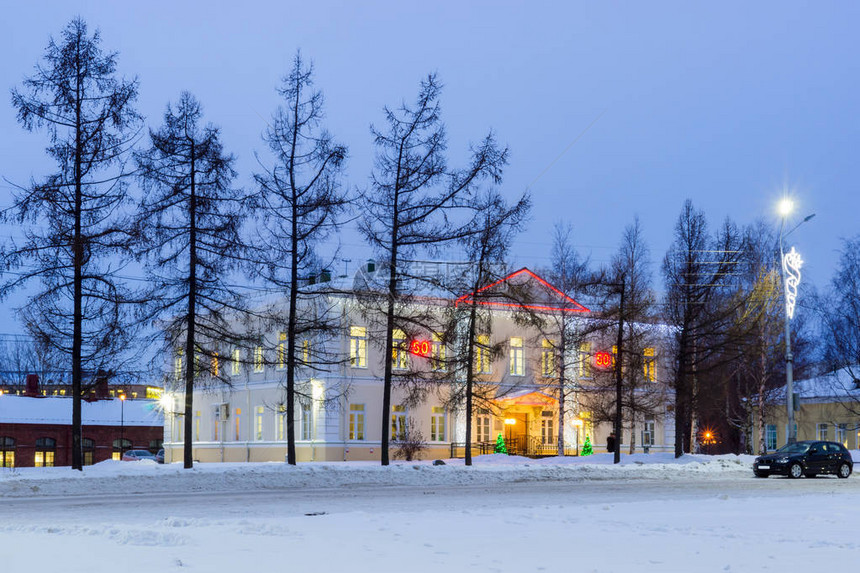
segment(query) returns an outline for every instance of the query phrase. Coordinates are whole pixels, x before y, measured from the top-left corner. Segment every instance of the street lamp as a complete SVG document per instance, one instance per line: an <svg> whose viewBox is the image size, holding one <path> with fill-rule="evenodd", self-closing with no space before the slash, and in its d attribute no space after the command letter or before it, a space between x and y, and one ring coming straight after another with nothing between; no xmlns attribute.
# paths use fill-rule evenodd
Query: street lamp
<svg viewBox="0 0 860 573"><path fill-rule="evenodd" d="M788 232L784 233L786 219L794 209L794 205L790 198L785 198L780 201L778 208L781 220L779 240L780 258L785 300L785 341L786 383L787 433L787 443L796 443L797 435L794 410L793 375L793 356L791 350L791 336L790 321L793 316L796 302L797 290L800 279L800 269L803 262L799 254L793 247L789 253L785 253L783 244L784 238L804 223L812 219L815 214L807 216Z"/></svg>

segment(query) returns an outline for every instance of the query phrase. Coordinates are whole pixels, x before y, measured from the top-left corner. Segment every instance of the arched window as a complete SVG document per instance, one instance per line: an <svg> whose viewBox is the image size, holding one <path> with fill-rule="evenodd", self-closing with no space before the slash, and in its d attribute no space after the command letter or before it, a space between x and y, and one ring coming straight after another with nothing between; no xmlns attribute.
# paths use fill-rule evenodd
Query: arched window
<svg viewBox="0 0 860 573"><path fill-rule="evenodd" d="M83 461L83 465L93 465L94 461L95 445L95 440L87 438L82 438Z"/></svg>
<svg viewBox="0 0 860 573"><path fill-rule="evenodd" d="M113 445L112 460L121 460L122 454L126 451L132 448L132 442L127 439L120 440L118 439L113 441Z"/></svg>
<svg viewBox="0 0 860 573"><path fill-rule="evenodd" d="M6 467L11 468L15 467L15 450L16 442L14 438L10 437L0 437L0 467Z"/></svg>
<svg viewBox="0 0 860 573"><path fill-rule="evenodd" d="M55 454L56 448L56 440L52 438L45 437L36 439L35 463L35 467L54 467Z"/></svg>

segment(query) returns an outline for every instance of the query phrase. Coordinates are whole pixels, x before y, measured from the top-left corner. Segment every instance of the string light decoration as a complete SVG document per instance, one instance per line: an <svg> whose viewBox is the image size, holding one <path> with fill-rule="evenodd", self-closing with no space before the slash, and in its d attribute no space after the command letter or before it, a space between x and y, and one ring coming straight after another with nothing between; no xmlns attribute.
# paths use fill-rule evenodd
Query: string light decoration
<svg viewBox="0 0 860 573"><path fill-rule="evenodd" d="M799 283L801 279L801 274L800 270L803 264L801 256L793 246L790 251L783 256L783 268L786 277L785 280L786 312L789 319L793 319Z"/></svg>

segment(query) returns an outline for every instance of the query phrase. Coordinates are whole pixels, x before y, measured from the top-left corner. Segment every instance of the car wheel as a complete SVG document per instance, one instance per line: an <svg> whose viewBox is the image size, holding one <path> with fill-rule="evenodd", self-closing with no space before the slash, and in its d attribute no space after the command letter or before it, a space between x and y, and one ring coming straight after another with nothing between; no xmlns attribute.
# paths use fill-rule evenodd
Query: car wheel
<svg viewBox="0 0 860 573"><path fill-rule="evenodd" d="M850 475L852 470L849 464L843 462L839 467L837 474L839 478L848 478Z"/></svg>
<svg viewBox="0 0 860 573"><path fill-rule="evenodd" d="M800 478L803 474L803 470L800 464L794 462L790 467L788 473L788 477L794 479Z"/></svg>
<svg viewBox="0 0 860 573"><path fill-rule="evenodd" d="M754 471L754 473L755 477L760 478L766 478L770 475L766 472Z"/></svg>

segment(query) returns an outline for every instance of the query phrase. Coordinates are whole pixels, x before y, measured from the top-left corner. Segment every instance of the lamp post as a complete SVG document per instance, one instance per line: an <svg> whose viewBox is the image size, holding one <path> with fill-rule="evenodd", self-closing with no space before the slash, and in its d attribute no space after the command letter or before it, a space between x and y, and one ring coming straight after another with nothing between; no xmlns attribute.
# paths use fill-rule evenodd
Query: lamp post
<svg viewBox="0 0 860 573"><path fill-rule="evenodd" d="M793 316L796 301L797 289L800 279L800 269L803 262L800 256L793 247L789 253L785 253L783 244L784 238L804 223L813 218L815 214L808 215L788 233L784 233L786 219L793 210L794 206L790 199L785 198L780 203L778 208L781 218L779 241L781 269L783 282L785 301L785 338L786 386L787 432L786 443L790 444L796 442L797 436L794 411L793 372L793 356L791 350L791 336L790 321Z"/></svg>

